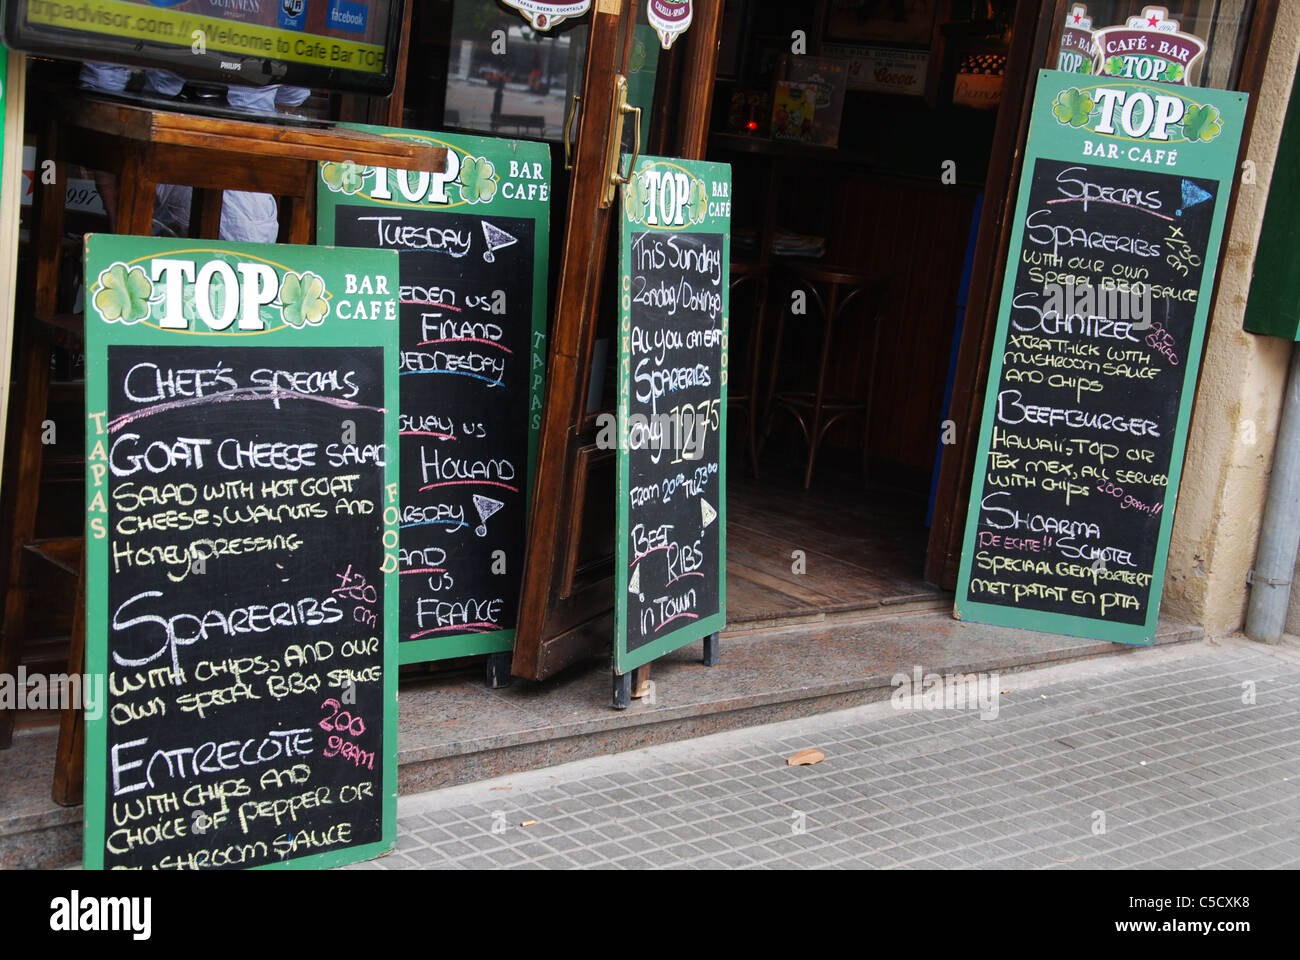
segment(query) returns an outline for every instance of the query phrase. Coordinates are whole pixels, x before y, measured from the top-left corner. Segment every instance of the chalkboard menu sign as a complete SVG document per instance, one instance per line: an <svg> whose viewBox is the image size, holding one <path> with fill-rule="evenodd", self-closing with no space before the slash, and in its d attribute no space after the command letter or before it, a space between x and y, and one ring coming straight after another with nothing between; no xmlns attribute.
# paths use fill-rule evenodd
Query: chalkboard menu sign
<svg viewBox="0 0 1300 960"><path fill-rule="evenodd" d="M1046 70L1039 77L990 371L956 597L956 615L966 619L1138 644L1153 643L1190 413L1246 101L1241 93L1088 78Z"/></svg>
<svg viewBox="0 0 1300 960"><path fill-rule="evenodd" d="M642 157L622 194L617 429L618 433L615 670L621 674L725 626L726 432L730 232L730 167L724 164Z"/></svg>
<svg viewBox="0 0 1300 960"><path fill-rule="evenodd" d="M400 443L402 447L399 642L399 661L409 663L512 650L543 388L549 208L549 148L544 144L358 126L373 134L419 140L447 147L447 170L434 174L359 167L344 162L320 164L318 238L321 243L396 250L400 260Z"/></svg>
<svg viewBox="0 0 1300 960"><path fill-rule="evenodd" d="M87 655L90 674L107 677L107 707L87 720L85 865L92 868L203 868L335 865L380 855L394 842L396 790L397 432L397 255L387 252L91 235L86 249L87 427Z"/></svg>

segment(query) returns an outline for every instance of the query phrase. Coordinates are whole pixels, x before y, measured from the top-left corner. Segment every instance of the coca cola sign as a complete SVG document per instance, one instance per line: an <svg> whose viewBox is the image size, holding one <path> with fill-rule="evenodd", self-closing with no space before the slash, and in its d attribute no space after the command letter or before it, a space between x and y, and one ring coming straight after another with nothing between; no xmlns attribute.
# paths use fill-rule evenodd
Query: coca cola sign
<svg viewBox="0 0 1300 960"><path fill-rule="evenodd" d="M647 10L648 20L659 36L663 50L669 49L676 38L687 30L692 21L693 12L691 0L650 0Z"/></svg>
<svg viewBox="0 0 1300 960"><path fill-rule="evenodd" d="M827 43L822 46L825 57L844 61L848 89L865 90L882 93L916 96L924 96L929 69L929 52L910 49Z"/></svg>

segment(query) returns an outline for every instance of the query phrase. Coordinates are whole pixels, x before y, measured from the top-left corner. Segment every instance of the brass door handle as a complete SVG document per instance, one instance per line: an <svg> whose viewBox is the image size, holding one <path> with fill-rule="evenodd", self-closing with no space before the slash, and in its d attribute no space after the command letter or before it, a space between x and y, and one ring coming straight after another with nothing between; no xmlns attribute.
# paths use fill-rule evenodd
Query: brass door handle
<svg viewBox="0 0 1300 960"><path fill-rule="evenodd" d="M626 175L620 175L616 169L614 177L615 184L626 184L630 183L639 159L641 144L641 125L642 111L640 107L623 104L622 109L623 115L631 113L634 117L634 145Z"/></svg>
<svg viewBox="0 0 1300 960"><path fill-rule="evenodd" d="M626 76L620 75L616 78L615 95L613 99L610 127L611 133L606 163L606 178L601 207L607 208L613 203L618 185L629 183L639 158L641 139L641 108L628 104L628 82ZM626 176L621 173L620 164L625 119L629 114L633 114L635 140L630 166Z"/></svg>
<svg viewBox="0 0 1300 960"><path fill-rule="evenodd" d="M573 167L572 156L572 127L578 111L578 106L582 100L582 95L573 94L570 106L563 130L563 141L565 156L564 166L566 171L571 171Z"/></svg>

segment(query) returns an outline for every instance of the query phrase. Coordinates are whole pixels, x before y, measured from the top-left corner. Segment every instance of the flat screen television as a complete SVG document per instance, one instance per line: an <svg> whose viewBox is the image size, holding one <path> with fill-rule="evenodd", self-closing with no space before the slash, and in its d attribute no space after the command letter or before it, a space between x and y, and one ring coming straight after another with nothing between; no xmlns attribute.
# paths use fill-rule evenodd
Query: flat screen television
<svg viewBox="0 0 1300 960"><path fill-rule="evenodd" d="M64 59L103 61L169 70L200 83L289 84L317 89L385 96L392 92L404 0L4 0L4 43L29 54Z"/></svg>

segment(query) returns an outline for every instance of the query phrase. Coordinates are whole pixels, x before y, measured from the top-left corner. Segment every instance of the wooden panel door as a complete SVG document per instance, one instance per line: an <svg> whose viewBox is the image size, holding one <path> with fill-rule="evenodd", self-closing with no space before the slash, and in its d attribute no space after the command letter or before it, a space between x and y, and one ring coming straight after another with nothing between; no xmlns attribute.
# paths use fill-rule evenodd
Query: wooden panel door
<svg viewBox="0 0 1300 960"><path fill-rule="evenodd" d="M613 626L613 585L615 451L598 448L595 429L602 406L587 404L611 233L617 201L605 206L606 188L621 149L631 149L634 124L626 123L621 148L613 147L617 129L616 91L635 51L635 24L646 20L638 0L596 0L593 5L586 65L549 352L535 482L512 667L513 675L539 680L610 649ZM693 158L703 156L723 0L696 0L692 27L676 44L685 46L680 68L668 71L682 92L641 122L652 125L651 148Z"/></svg>
<svg viewBox="0 0 1300 960"><path fill-rule="evenodd" d="M1027 133L1034 88L1034 71L1044 65L1054 26L1053 11L1059 0L1019 0L1013 22L1011 47L1006 62L1003 97L996 124L967 297L967 318L962 331L948 417L957 425L956 444L943 446L926 557L925 580L945 589L955 588L993 337L1007 249L1019 175L1021 152Z"/></svg>

